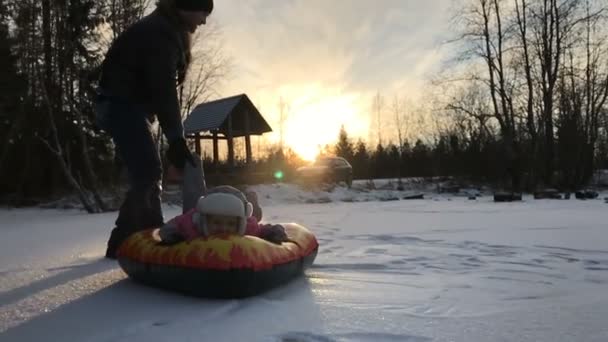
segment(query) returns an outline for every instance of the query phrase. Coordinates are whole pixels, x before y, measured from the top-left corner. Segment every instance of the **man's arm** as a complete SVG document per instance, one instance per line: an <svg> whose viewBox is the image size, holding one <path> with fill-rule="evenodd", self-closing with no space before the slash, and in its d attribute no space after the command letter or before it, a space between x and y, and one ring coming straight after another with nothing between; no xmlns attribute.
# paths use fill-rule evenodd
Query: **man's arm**
<svg viewBox="0 0 608 342"><path fill-rule="evenodd" d="M181 52L178 45L173 37L168 32L155 32L151 38L147 57L142 59L146 62L144 73L147 87L149 91L148 100L158 117L162 129L167 139L170 143L184 137L184 131L178 97L176 77L177 67Z"/></svg>

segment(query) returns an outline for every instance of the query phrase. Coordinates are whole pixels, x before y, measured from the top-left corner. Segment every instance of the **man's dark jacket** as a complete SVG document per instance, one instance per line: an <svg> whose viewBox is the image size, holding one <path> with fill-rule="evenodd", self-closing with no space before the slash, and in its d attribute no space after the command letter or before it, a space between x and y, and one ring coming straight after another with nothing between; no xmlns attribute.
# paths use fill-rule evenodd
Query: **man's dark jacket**
<svg viewBox="0 0 608 342"><path fill-rule="evenodd" d="M185 70L187 54L185 31L176 19L161 8L157 8L154 12L143 18L124 31L112 44L103 63L100 84L102 94L111 97L127 101L139 107L148 114L151 119L156 115L167 138L170 142L184 135L177 90L177 74Z"/></svg>

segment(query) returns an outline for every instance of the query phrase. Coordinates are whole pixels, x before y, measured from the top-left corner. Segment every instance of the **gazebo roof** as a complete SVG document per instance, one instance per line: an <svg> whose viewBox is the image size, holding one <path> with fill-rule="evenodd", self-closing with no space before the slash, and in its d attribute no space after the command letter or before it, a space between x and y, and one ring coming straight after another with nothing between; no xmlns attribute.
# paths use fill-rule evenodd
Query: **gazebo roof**
<svg viewBox="0 0 608 342"><path fill-rule="evenodd" d="M245 115L249 114L249 135L261 135L272 130L258 110L249 99L246 94L237 95L200 104L190 113L184 122L185 134L195 134L208 131L217 130L220 134L228 135L228 116L232 115L232 137L240 137L246 135L245 124Z"/></svg>

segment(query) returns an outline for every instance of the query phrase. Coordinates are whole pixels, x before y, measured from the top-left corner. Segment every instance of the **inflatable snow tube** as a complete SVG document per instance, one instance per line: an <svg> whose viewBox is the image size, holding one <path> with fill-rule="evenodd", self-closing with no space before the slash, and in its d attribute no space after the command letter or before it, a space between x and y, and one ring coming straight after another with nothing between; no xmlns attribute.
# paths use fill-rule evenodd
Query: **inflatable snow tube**
<svg viewBox="0 0 608 342"><path fill-rule="evenodd" d="M235 236L200 238L168 246L160 243L157 229L146 230L133 234L121 245L117 253L118 262L127 275L135 280L145 284L199 297L216 298L241 298L255 295L286 283L300 274L314 262L318 248L318 243L312 232L297 224L283 224L291 242L285 242L280 245L271 243L253 236Z"/></svg>

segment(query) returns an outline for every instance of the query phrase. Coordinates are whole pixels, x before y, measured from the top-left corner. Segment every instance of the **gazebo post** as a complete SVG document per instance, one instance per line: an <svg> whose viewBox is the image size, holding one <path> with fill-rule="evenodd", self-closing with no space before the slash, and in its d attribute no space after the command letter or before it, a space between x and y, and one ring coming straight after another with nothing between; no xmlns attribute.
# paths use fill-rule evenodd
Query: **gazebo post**
<svg viewBox="0 0 608 342"><path fill-rule="evenodd" d="M245 114L245 118L244 122L245 128L245 133L246 155L246 163L251 165L252 161L252 152L250 134L250 121L249 112L248 110L243 114Z"/></svg>
<svg viewBox="0 0 608 342"><path fill-rule="evenodd" d="M218 134L217 130L213 130L213 162L214 166L217 166L219 159Z"/></svg>
<svg viewBox="0 0 608 342"><path fill-rule="evenodd" d="M228 122L228 133L227 137L228 149L228 163L230 168L233 169L235 165L234 154L234 144L232 126L232 113L230 113L227 118Z"/></svg>
<svg viewBox="0 0 608 342"><path fill-rule="evenodd" d="M201 144L202 139L201 138L201 132L197 132L196 134L195 143L195 148L196 154L200 157L202 157Z"/></svg>

